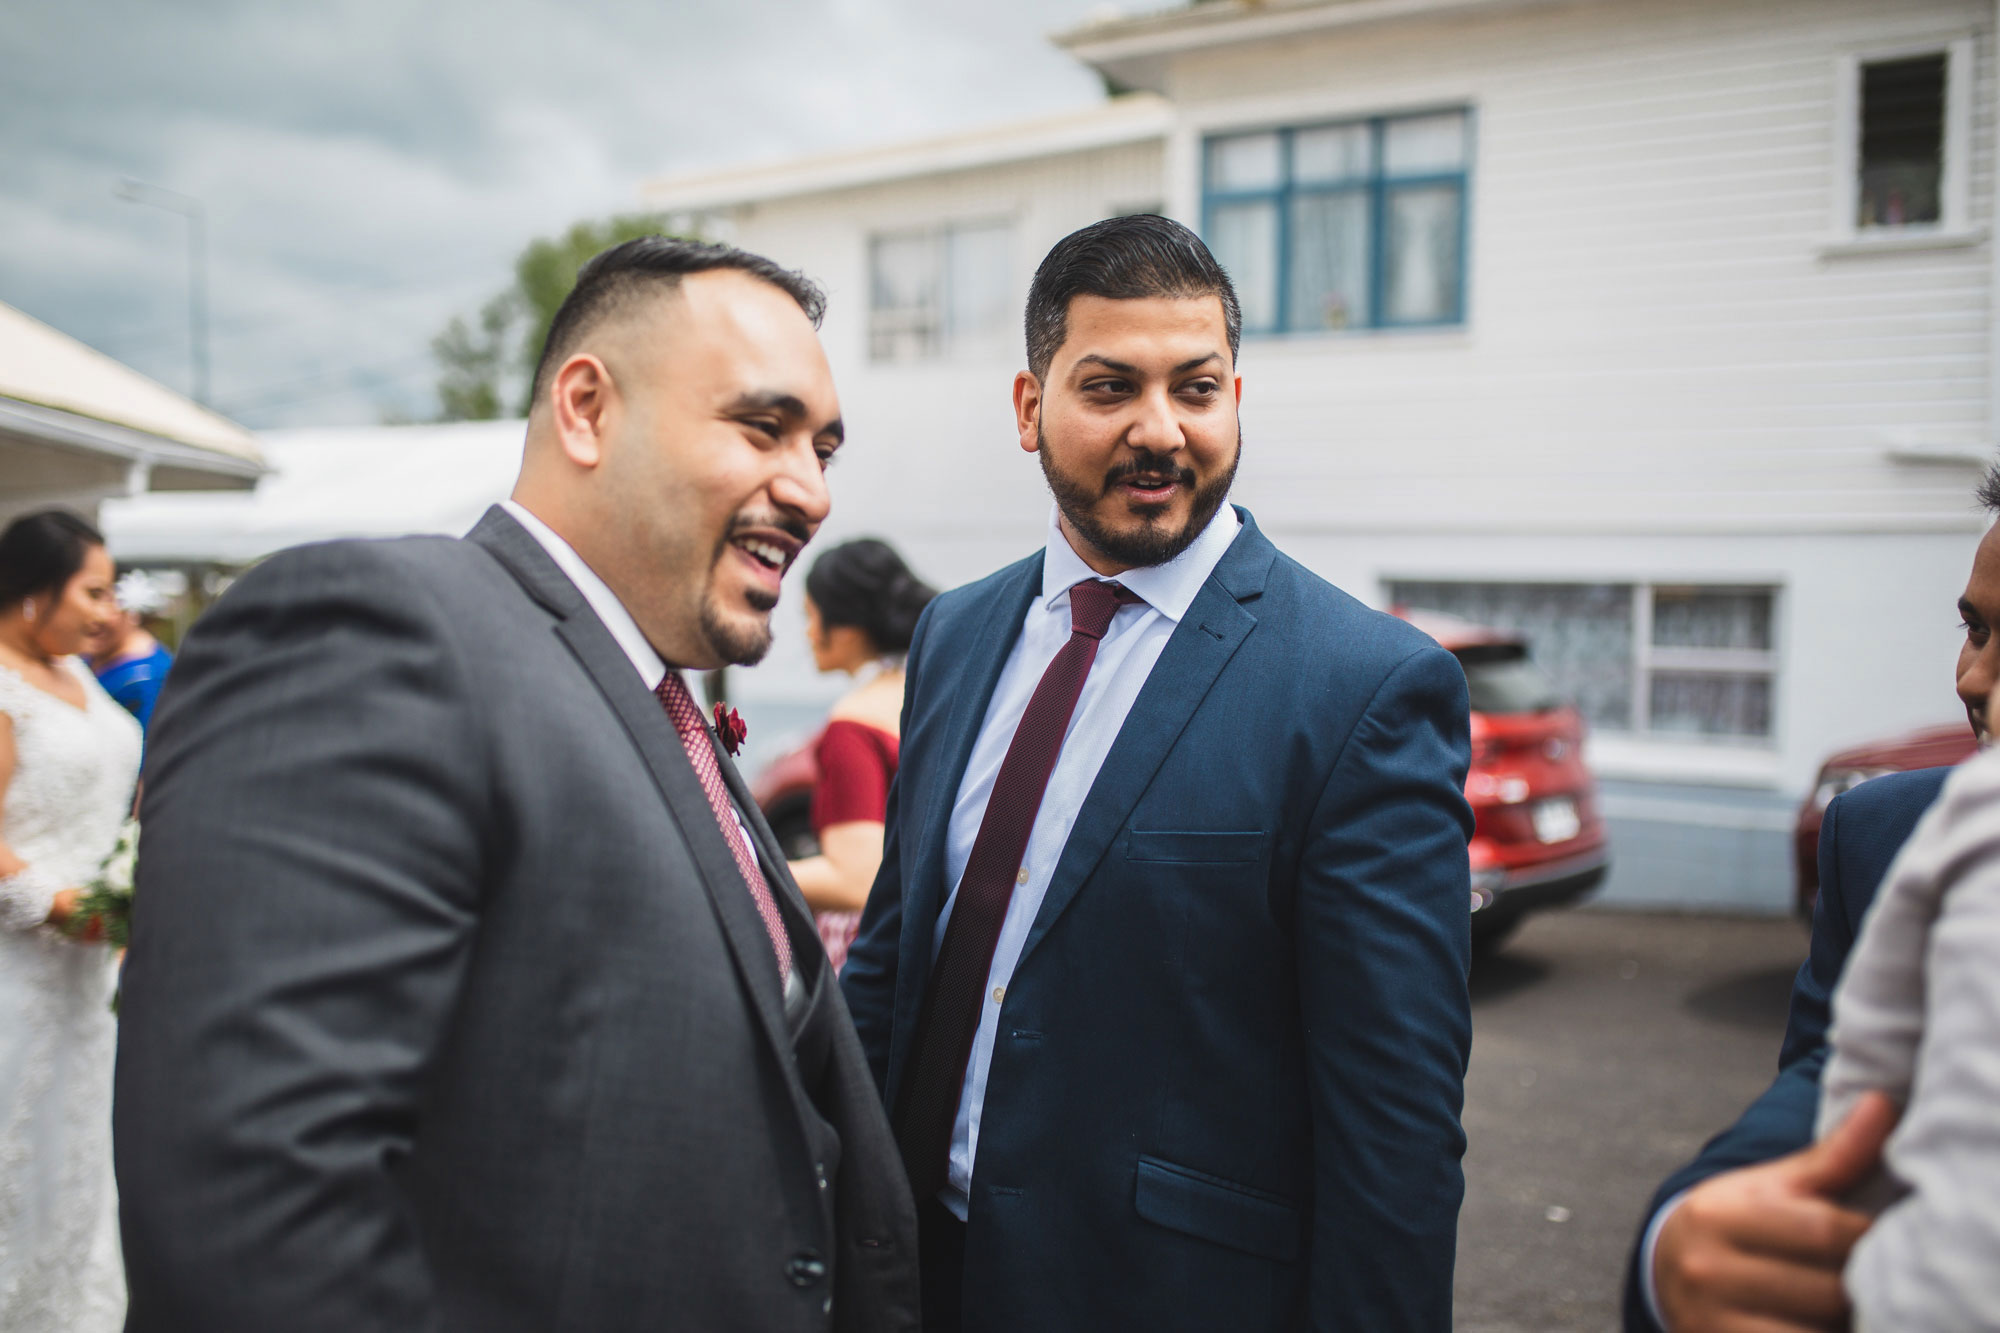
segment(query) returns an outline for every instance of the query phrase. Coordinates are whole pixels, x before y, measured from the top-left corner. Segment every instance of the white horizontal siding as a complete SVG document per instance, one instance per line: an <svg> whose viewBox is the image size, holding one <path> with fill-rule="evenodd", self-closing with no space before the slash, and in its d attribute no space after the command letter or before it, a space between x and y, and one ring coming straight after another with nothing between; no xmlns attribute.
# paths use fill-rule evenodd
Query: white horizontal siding
<svg viewBox="0 0 2000 1333"><path fill-rule="evenodd" d="M1830 257L1821 253L1832 213L1837 61L1842 55L1976 35L1971 221L1990 225L1994 123L1992 6L1982 0L1805 0L1747 5L1706 0L1609 0L1509 16L1388 26L1278 47L1193 53L1176 60L1168 90L1198 130L1443 104L1471 106L1476 129L1468 326L1455 335L1329 335L1257 340L1244 350L1245 425L1254 447L1240 494L1288 528L1624 530L1827 530L1968 525L1971 469L1892 462L1895 443L1990 444L1990 246Z"/></svg>
<svg viewBox="0 0 2000 1333"><path fill-rule="evenodd" d="M1951 603L1979 522L1968 501L1973 468L1890 461L1891 447L1991 445L1991 246L1830 257L1837 63L1844 54L1975 36L1972 222L1992 225L1995 87L1991 0L1586 0L1480 20L1397 24L1177 59L1169 83L1184 129L1167 140L760 203L729 215L732 237L821 278L833 298L825 332L849 427L824 543L866 532L890 537L941 586L979 576L1040 544L1048 502L1035 462L1017 446L1008 394L1023 353L920 366L867 363L867 238L872 232L1002 216L1015 220L1012 287L1023 296L1036 262L1062 234L1113 211L1156 202L1196 218L1196 155L1204 129L1463 104L1475 112L1469 323L1463 329L1255 339L1244 348L1246 455L1236 494L1289 552L1369 600L1389 578L1652 579L1768 583L1784 588L1778 736L1767 750L1713 759L1711 778L1802 787L1830 747L1950 717ZM836 686L813 680L795 623L782 622L778 651L741 685L747 698L830 698ZM1660 741L1659 772L1699 777L1702 752Z"/></svg>

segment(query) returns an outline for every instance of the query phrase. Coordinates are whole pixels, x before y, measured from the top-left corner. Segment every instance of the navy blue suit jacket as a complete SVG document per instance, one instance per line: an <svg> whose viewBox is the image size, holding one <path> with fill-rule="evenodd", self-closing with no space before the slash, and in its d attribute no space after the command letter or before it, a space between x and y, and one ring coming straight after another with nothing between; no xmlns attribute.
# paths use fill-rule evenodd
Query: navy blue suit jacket
<svg viewBox="0 0 2000 1333"><path fill-rule="evenodd" d="M1004 999L974 1165L964 1271L966 1328L977 1333L1319 1329L1448 1330L1457 1217L1463 1191L1462 1083L1470 1044L1467 689L1457 660L1411 626L1362 606L1278 552L1245 514L1244 527L1168 641L1084 802ZM889 804L884 861L841 981L875 1075L893 1108L928 980L934 927L947 896L944 843L958 787L1000 673L1042 579L1040 553L933 603L910 651L899 770Z"/></svg>
<svg viewBox="0 0 2000 1333"><path fill-rule="evenodd" d="M1776 1080L1733 1125L1711 1140L1695 1159L1665 1180L1647 1207L1639 1241L1658 1210L1676 1194L1724 1171L1771 1160L1805 1148L1812 1140L1827 1045L1831 997L1865 915L1888 868L1952 770L1944 767L1881 775L1837 797L1826 809L1819 842L1820 892L1815 908L1809 956L1796 976ZM1639 1287L1636 1243L1625 1290L1625 1326L1629 1333L1659 1333Z"/></svg>

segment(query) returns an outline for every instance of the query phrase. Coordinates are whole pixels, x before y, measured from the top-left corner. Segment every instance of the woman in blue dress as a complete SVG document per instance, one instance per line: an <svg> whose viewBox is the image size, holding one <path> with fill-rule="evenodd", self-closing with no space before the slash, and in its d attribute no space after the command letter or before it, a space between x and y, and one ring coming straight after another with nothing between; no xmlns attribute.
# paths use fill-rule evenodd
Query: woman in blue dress
<svg viewBox="0 0 2000 1333"><path fill-rule="evenodd" d="M88 646L90 664L99 684L146 728L173 657L142 624L142 617L164 611L167 599L156 583L141 571L131 571L119 579L116 586L117 608Z"/></svg>

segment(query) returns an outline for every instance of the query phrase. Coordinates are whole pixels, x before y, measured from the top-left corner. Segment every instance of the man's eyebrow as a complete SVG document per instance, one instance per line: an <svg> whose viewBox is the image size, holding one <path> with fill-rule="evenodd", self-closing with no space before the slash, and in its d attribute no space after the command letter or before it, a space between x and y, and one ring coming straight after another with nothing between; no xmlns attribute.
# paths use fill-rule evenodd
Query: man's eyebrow
<svg viewBox="0 0 2000 1333"><path fill-rule="evenodd" d="M1088 354L1078 359L1077 366L1081 367L1087 364L1094 364L1124 375L1136 375L1140 373L1136 366L1114 360L1099 354ZM1183 374L1221 358L1220 352L1211 352L1181 363L1173 367L1170 373L1176 375Z"/></svg>
<svg viewBox="0 0 2000 1333"><path fill-rule="evenodd" d="M1979 618L1977 609L1969 599L1962 596L1957 600L1957 609L1962 618L1968 620L1974 620Z"/></svg>
<svg viewBox="0 0 2000 1333"><path fill-rule="evenodd" d="M807 421L810 414L804 402L795 395L779 390L750 390L742 393L728 403L724 410L729 414L736 415L759 411L775 411L789 422ZM831 436L835 442L844 441L844 425L839 417L815 430L815 436Z"/></svg>

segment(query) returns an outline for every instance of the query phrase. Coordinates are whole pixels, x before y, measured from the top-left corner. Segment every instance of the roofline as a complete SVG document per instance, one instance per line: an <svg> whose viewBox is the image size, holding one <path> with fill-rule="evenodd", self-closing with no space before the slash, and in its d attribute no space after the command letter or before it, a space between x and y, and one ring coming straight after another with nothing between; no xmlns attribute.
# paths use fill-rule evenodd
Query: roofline
<svg viewBox="0 0 2000 1333"><path fill-rule="evenodd" d="M641 196L650 206L670 211L711 209L831 191L951 171L971 169L1163 138L1171 131L1175 118L1171 103L1148 92L1120 96L1078 112L980 128L951 135L653 181L641 186Z"/></svg>
<svg viewBox="0 0 2000 1333"><path fill-rule="evenodd" d="M1168 11L1089 24L1052 36L1055 45L1097 69L1199 48L1274 39L1374 23L1508 9L1557 0L1310 0L1306 3L1194 3Z"/></svg>
<svg viewBox="0 0 2000 1333"><path fill-rule="evenodd" d="M252 482L269 470L259 461L171 439L111 422L6 396L0 396L0 430L60 448L110 457L147 468L169 468L206 474L233 483Z"/></svg>

